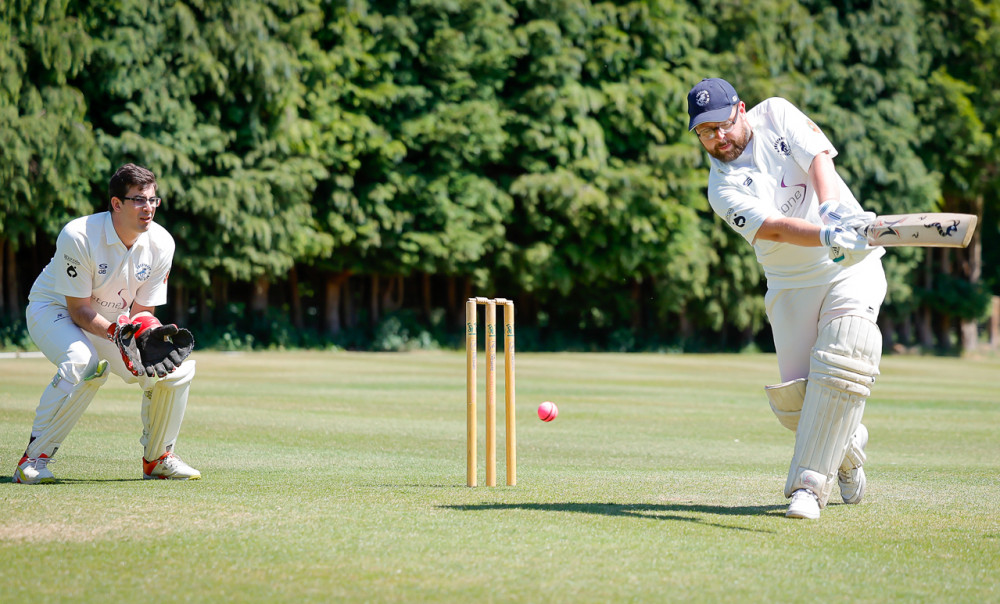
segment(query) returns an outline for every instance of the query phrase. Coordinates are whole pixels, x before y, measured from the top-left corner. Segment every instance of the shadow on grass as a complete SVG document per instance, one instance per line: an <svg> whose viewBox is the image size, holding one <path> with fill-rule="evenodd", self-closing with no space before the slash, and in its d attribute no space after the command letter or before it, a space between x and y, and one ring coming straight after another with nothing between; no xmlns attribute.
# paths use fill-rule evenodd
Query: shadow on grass
<svg viewBox="0 0 1000 604"><path fill-rule="evenodd" d="M732 507L691 504L626 504L604 503L567 503L506 503L455 505L440 506L441 508L462 511L522 510L550 512L565 512L620 517L632 517L666 521L682 521L735 530L754 532L773 532L710 522L700 517L676 514L680 512L687 514L708 514L722 516L784 516L785 506L779 505L763 506L744 506Z"/></svg>
<svg viewBox="0 0 1000 604"><path fill-rule="evenodd" d="M43 488L47 486L55 486L59 485L103 483L132 482L141 482L144 480L141 478L97 479L70 479L58 478L53 482L34 485L21 485L23 486ZM15 484L12 477L0 478L0 484Z"/></svg>

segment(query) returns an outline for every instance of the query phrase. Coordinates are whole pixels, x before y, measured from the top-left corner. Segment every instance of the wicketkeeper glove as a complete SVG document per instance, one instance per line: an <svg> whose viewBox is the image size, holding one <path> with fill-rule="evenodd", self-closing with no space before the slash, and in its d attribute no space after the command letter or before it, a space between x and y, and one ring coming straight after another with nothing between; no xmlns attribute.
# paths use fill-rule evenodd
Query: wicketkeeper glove
<svg viewBox="0 0 1000 604"><path fill-rule="evenodd" d="M162 325L159 320L151 315L143 315L134 319L138 328L135 337L142 361L142 368L147 376L163 377L176 370L191 353L194 347L194 338L190 331L183 328L179 328L174 324Z"/></svg>
<svg viewBox="0 0 1000 604"><path fill-rule="evenodd" d="M112 323L107 330L107 336L118 348L126 368L135 376L139 376L143 368L141 355L135 337L140 325L131 323L127 315L120 315L116 323Z"/></svg>

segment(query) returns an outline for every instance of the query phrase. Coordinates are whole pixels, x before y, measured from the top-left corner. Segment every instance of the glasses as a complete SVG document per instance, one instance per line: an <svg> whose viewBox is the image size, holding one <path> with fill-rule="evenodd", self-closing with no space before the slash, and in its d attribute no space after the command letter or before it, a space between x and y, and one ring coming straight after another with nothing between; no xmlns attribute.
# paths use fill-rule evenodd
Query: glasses
<svg viewBox="0 0 1000 604"><path fill-rule="evenodd" d="M156 208L161 204L162 199L158 197L153 197L133 196L131 197L124 197L121 199L125 200L132 201L136 207L140 207L144 206L148 203L152 208Z"/></svg>
<svg viewBox="0 0 1000 604"><path fill-rule="evenodd" d="M729 120L714 128L705 128L697 132L699 138L704 141L709 141L713 140L718 136L718 132L725 135L731 132L735 127L739 115L737 107L737 112L735 116Z"/></svg>

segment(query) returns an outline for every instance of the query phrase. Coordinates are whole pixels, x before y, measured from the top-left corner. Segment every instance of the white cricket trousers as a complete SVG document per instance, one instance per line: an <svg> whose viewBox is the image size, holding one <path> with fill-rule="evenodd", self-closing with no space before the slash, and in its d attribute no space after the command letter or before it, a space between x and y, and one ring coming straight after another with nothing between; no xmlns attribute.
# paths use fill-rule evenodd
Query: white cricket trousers
<svg viewBox="0 0 1000 604"><path fill-rule="evenodd" d="M66 308L48 303L36 302L29 305L26 315L29 334L42 353L56 366L57 373L41 396L32 429L32 435L40 435L50 423L70 392L88 376L93 374L101 358L108 360L110 370L127 383L138 383L144 391L152 388L155 378L133 376L125 366L117 346L109 340L86 332L74 323Z"/></svg>
<svg viewBox="0 0 1000 604"><path fill-rule="evenodd" d="M861 263L850 269L850 276L833 283L809 288L769 290L765 296L765 307L772 329L781 382L807 377L809 373L811 353L821 328L837 317L851 315L862 316L876 323L880 307L885 297L887 287L885 275L880 261L872 259Z"/></svg>

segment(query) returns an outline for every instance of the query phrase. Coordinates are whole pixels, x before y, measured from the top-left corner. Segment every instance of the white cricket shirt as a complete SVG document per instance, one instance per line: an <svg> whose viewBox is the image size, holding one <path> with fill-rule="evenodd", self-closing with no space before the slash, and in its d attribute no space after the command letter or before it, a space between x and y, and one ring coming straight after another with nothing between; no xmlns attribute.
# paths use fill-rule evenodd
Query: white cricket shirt
<svg viewBox="0 0 1000 604"><path fill-rule="evenodd" d="M713 210L754 247L757 259L763 267L769 289L809 287L834 282L851 275L853 267L843 268L829 259L827 247L806 247L764 240L756 240L757 231L766 219L779 216L796 217L821 226L816 193L810 182L808 170L814 157L825 150L834 158L838 152L819 128L791 103L781 98L769 98L745 113L753 132L752 140L740 157L728 164L711 157L711 168L708 186L708 197ZM861 207L838 173L841 204L855 206L860 213ZM860 264L877 261L885 252L880 248L868 255Z"/></svg>
<svg viewBox="0 0 1000 604"><path fill-rule="evenodd" d="M151 307L166 303L167 282L175 246L173 238L164 228L154 222L147 231L140 236L130 249L126 248L114 229L110 212L103 212L71 220L63 229L58 237L54 256L35 281L29 295L29 302L46 302L66 307L66 297L90 298L92 308L113 323L121 313L128 313L133 302Z"/></svg>

